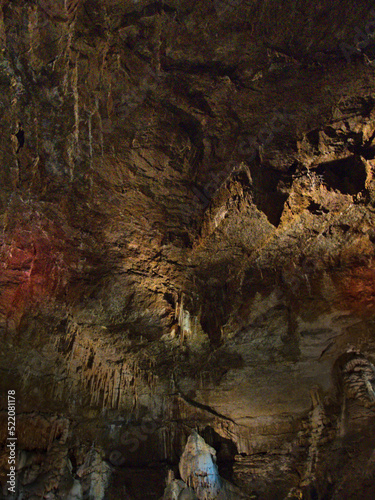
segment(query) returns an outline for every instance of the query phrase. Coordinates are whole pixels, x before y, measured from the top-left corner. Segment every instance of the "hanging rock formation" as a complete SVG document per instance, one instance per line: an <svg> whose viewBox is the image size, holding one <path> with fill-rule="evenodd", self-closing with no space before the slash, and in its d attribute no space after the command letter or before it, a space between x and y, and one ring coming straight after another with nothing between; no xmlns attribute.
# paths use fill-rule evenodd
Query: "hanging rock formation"
<svg viewBox="0 0 375 500"><path fill-rule="evenodd" d="M162 0L4 0L0 1L0 494L9 500L8 391L15 391L17 454L15 499L161 500L170 469L177 479L165 494L172 496L235 495L251 499L373 499L375 495L375 336L375 13L373 0L287 0ZM210 469L208 485L193 471Z"/></svg>

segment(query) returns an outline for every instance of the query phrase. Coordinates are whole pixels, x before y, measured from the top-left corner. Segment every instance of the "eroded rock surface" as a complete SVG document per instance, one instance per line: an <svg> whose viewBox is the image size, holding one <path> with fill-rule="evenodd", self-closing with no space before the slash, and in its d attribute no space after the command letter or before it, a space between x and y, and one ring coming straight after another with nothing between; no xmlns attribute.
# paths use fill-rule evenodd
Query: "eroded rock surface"
<svg viewBox="0 0 375 500"><path fill-rule="evenodd" d="M176 469L192 429L216 450L218 474L249 498L374 499L375 303L375 177L375 14L373 1L319 1L166 0L161 2L110 0L1 0L0 5L0 301L1 487L7 499L7 390L16 390L18 468L17 490L23 499L161 499L169 469Z"/></svg>

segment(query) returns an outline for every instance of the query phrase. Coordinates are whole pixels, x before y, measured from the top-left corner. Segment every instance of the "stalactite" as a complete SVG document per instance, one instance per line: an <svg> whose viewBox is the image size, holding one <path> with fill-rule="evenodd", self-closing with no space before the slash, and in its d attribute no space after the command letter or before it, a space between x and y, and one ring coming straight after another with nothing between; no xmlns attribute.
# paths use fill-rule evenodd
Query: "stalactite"
<svg viewBox="0 0 375 500"><path fill-rule="evenodd" d="M111 404L112 408L116 408L117 407L118 399L118 392L120 377L117 370L115 369L113 372L112 378L113 382L112 387L112 397Z"/></svg>
<svg viewBox="0 0 375 500"><path fill-rule="evenodd" d="M90 170L92 167L93 149L92 124L92 113L89 114L88 123L88 128L89 146L89 154L90 166Z"/></svg>
<svg viewBox="0 0 375 500"><path fill-rule="evenodd" d="M33 67L37 70L38 64L38 60L35 54L34 48L39 46L40 42L40 38L39 15L39 11L36 5L29 7L28 24L29 48L30 59Z"/></svg>
<svg viewBox="0 0 375 500"><path fill-rule="evenodd" d="M79 93L78 84L79 80L78 61L78 54L75 58L75 62L74 67L72 73L72 81L71 83L74 100L74 134L75 158L77 158L79 150L79 122L80 118L79 113ZM70 174L71 181L73 180L74 174L74 163L72 163Z"/></svg>
<svg viewBox="0 0 375 500"><path fill-rule="evenodd" d="M77 327L69 327L65 338L57 340L55 345L57 350L60 343L71 344L71 350L66 354L67 375L66 379L68 384L64 383L64 388L55 386L54 392L61 397L63 392L79 390L88 394L90 405L101 407L103 409L118 409L129 406L132 397L133 411L138 412L138 387L148 387L151 396L158 383L158 378L152 374L154 360L149 360L150 369L144 371L140 369L137 361L133 358L114 366L113 364L103 361L91 342L82 335L77 334Z"/></svg>
<svg viewBox="0 0 375 500"><path fill-rule="evenodd" d="M103 159L104 153L104 134L102 116L101 118L99 103L98 97L96 97L95 103L96 109L96 113L98 118L99 124L100 144L101 152L101 156Z"/></svg>
<svg viewBox="0 0 375 500"><path fill-rule="evenodd" d="M69 65L71 60L72 54L71 47L74 34L74 30L75 26L74 22L69 24L68 29L66 40L66 45L63 50L59 47L61 52L63 52L63 59L65 67L64 66L63 90L64 95L67 95L68 91L69 83L69 71L70 73ZM60 43L64 43L64 38L62 38Z"/></svg>
<svg viewBox="0 0 375 500"><path fill-rule="evenodd" d="M106 373L103 378L103 399L102 408L106 408L106 407L108 404L109 399L108 382L108 374Z"/></svg>

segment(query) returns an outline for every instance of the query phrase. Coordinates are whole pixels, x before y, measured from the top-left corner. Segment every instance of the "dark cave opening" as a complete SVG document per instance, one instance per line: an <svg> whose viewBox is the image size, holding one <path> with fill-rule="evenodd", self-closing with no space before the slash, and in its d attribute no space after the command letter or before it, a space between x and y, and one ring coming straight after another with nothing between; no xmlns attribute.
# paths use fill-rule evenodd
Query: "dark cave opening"
<svg viewBox="0 0 375 500"><path fill-rule="evenodd" d="M330 189L336 190L344 194L355 196L364 190L367 176L365 164L357 157L352 155L352 157L321 164L316 168L317 175L322 175L324 184Z"/></svg>

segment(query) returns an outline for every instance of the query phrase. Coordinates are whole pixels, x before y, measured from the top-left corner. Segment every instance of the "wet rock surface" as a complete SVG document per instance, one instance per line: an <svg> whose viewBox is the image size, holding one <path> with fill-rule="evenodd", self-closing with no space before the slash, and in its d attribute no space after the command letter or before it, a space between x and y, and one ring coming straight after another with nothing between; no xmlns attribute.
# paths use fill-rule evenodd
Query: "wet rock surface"
<svg viewBox="0 0 375 500"><path fill-rule="evenodd" d="M3 498L11 498L7 491L7 390L16 390L18 499L161 499L170 469L178 477L178 463L193 430L216 452L218 474L248 498L374 499L375 303L374 264L375 180L375 14L373 1L251 2L232 0L199 1L40 0L0 2L0 336L0 443L0 479Z"/></svg>

